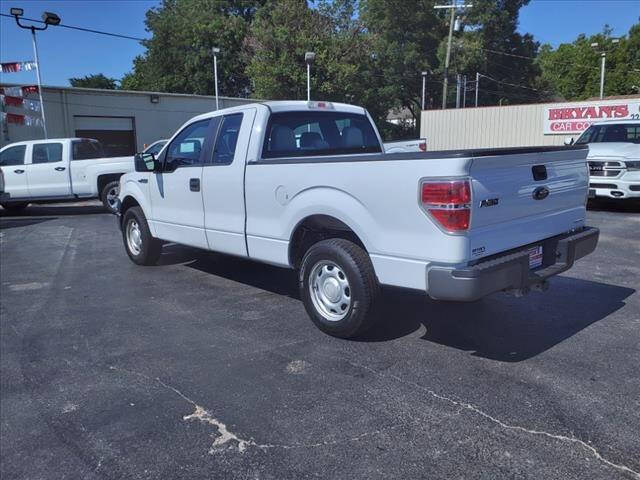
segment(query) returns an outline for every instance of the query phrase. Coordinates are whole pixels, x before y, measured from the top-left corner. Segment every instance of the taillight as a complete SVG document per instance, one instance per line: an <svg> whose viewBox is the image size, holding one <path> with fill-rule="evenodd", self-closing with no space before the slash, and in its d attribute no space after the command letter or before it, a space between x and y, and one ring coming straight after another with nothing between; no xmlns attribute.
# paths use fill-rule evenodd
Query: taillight
<svg viewBox="0 0 640 480"><path fill-rule="evenodd" d="M427 149L427 147L426 140L424 141L420 141L419 144L419 150L424 151L428 150Z"/></svg>
<svg viewBox="0 0 640 480"><path fill-rule="evenodd" d="M470 225L471 189L469 180L452 180L448 181L424 181L421 185L421 206L445 231L456 233L468 230Z"/></svg>

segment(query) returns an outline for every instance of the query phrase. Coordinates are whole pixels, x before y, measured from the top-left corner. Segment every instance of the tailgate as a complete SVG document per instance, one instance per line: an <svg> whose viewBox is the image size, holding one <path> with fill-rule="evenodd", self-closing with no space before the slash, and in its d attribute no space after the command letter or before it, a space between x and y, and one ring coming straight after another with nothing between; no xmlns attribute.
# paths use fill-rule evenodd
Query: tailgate
<svg viewBox="0 0 640 480"><path fill-rule="evenodd" d="M578 228L584 224L585 212L585 203L588 187L588 170L586 164L587 148L575 148L559 147L549 148L512 150L479 156L474 155L470 168L472 183L473 201L469 236L471 249L470 258L477 258L531 243Z"/></svg>

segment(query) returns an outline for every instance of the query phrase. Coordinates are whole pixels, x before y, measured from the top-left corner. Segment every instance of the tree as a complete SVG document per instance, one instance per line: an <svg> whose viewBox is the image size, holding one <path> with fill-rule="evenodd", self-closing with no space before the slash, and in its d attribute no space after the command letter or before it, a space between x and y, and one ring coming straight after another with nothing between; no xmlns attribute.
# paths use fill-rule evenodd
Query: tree
<svg viewBox="0 0 640 480"><path fill-rule="evenodd" d="M372 36L367 33L363 24L355 14L356 0L319 1L311 9L305 0L282 0L267 3L257 12L245 44L245 57L248 63L247 72L253 83L254 93L258 98L277 99L307 99L306 65L304 60L305 52L313 51L316 55L311 74L312 98L325 100L356 103L365 106L378 122L384 119L392 104L392 100L384 95L382 73L376 71L376 60Z"/></svg>
<svg viewBox="0 0 640 480"><path fill-rule="evenodd" d="M97 74L87 75L83 77L74 78L70 78L69 81L72 87L92 88L103 89L108 89L112 90L117 88L116 79L107 77L101 73Z"/></svg>
<svg viewBox="0 0 640 480"><path fill-rule="evenodd" d="M582 34L573 43L563 44L554 49L548 44L541 47L538 62L542 71L541 80L557 93L564 100L581 100L599 96L600 86L601 52L606 51L605 95L620 95L638 93L640 84L640 22L631 27L627 36L620 38L617 44L612 42L611 29L606 25L602 33L588 37ZM592 47L592 43L599 43L597 48Z"/></svg>
<svg viewBox="0 0 640 480"><path fill-rule="evenodd" d="M218 54L219 90L222 96L249 96L250 84L245 72L246 65L241 54L245 36L256 9L265 1L203 0L164 0L160 6L152 8L147 12L145 23L153 37L142 42L146 49L144 54L135 58L133 71L122 78L122 88L127 89L199 94L214 94L213 64L212 47L218 47L222 51Z"/></svg>

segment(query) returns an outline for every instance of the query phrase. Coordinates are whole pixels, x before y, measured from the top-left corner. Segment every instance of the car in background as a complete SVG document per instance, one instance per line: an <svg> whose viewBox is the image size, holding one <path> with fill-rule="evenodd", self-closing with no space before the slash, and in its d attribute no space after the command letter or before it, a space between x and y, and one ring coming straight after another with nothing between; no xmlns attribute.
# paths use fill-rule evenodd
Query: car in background
<svg viewBox="0 0 640 480"><path fill-rule="evenodd" d="M403 140L387 142L384 142L383 145L385 153L400 153L419 152L423 152L427 150L427 142L426 138L419 138L421 139Z"/></svg>
<svg viewBox="0 0 640 480"><path fill-rule="evenodd" d="M56 202L83 199L99 198L109 211L114 211L120 188L120 178L123 174L134 171L134 157L106 157L101 143L97 140L85 138L61 138L18 142L6 145L0 149L0 169L3 175L4 184L0 204L6 210L16 212L24 209L30 203Z"/></svg>
<svg viewBox="0 0 640 480"><path fill-rule="evenodd" d="M142 153L146 153L144 154L150 153L156 155L158 155L162 149L166 144L168 141L168 139L161 139L154 142L145 148Z"/></svg>
<svg viewBox="0 0 640 480"><path fill-rule="evenodd" d="M590 197L601 197L619 199L640 198L640 120L619 120L617 121L606 121L594 123L576 140L575 145L589 145L588 163L590 176L589 191Z"/></svg>

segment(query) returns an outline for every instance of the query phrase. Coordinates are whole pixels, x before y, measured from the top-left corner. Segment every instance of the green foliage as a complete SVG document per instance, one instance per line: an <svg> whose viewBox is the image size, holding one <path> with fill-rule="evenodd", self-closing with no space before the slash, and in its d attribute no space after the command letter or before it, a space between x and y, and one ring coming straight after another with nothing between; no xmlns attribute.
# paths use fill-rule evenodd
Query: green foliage
<svg viewBox="0 0 640 480"><path fill-rule="evenodd" d="M553 50L550 45L542 45L537 59L542 70L541 80L562 98L570 100L580 100L599 96L600 86L601 52L606 52L605 87L605 96L638 93L640 89L640 23L632 26L628 34L620 39L618 44L612 43L611 29L606 25L602 33L588 37L581 35L571 44L563 44ZM592 47L591 43L599 43L597 48Z"/></svg>
<svg viewBox="0 0 640 480"><path fill-rule="evenodd" d="M77 87L87 88L108 89L117 89L116 79L107 77L101 73L99 74L94 74L76 78L76 77L68 79L72 87Z"/></svg>
<svg viewBox="0 0 640 480"><path fill-rule="evenodd" d="M241 54L246 33L257 8L264 2L256 1L210 0L163 0L162 4L149 10L146 16L146 27L152 34L151 39L143 43L147 50L145 54L135 59L133 71L122 79L122 88L127 89L199 94L214 94L212 47L217 47L222 50L218 55L219 91L222 96L247 96L250 90L249 80L246 76L244 58Z"/></svg>
<svg viewBox="0 0 640 480"><path fill-rule="evenodd" d="M376 70L373 37L365 31L363 23L355 17L355 0L319 1L311 9L304 0L283 0L276 2L269 2L259 10L251 27L246 43L247 73L253 81L254 93L258 98L279 99L307 99L305 52L312 51L317 55L311 68L312 98L325 100L357 103L366 107L377 120L383 120L392 103L379 95L383 84L380 74Z"/></svg>

